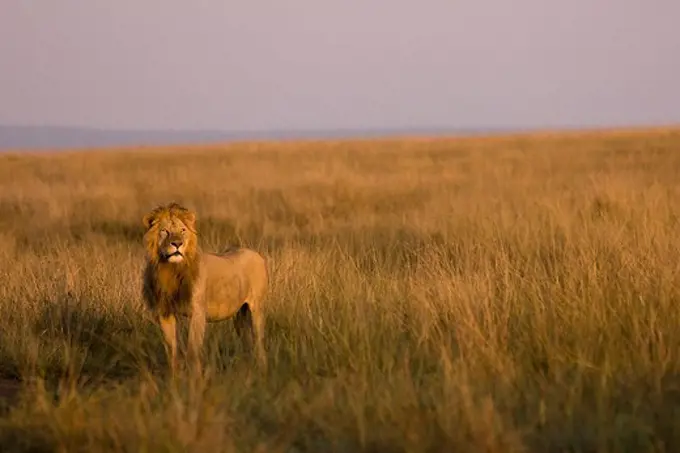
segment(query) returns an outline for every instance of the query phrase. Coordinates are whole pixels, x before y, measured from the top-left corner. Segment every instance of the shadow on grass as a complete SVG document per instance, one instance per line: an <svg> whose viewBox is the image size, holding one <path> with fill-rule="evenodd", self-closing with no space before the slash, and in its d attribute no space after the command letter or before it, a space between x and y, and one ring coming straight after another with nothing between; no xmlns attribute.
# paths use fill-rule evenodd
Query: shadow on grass
<svg viewBox="0 0 680 453"><path fill-rule="evenodd" d="M45 304L34 325L34 332L45 346L44 353L39 358L39 374L50 383L73 375L93 384L108 382L119 382L139 377L142 372L165 378L169 366L160 329L150 316L132 309L108 311L67 294L57 300ZM228 369L233 359L253 358L253 350L248 350L236 333L232 318L222 321L208 323L203 350L214 357L206 356L205 360L217 358L219 369L224 365ZM179 317L177 327L180 354L179 359L183 363L188 333L188 319Z"/></svg>
<svg viewBox="0 0 680 453"><path fill-rule="evenodd" d="M12 425L8 426L0 425L0 445L3 451L21 453L51 453L59 451L57 446L53 439L50 439L44 430L37 429L30 425L20 427Z"/></svg>
<svg viewBox="0 0 680 453"><path fill-rule="evenodd" d="M77 377L99 381L119 381L128 379L139 375L141 369L147 369L153 372L166 365L165 353L162 346L161 337L155 325L147 318L132 309L126 310L106 310L104 302L100 307L66 293L55 300L45 301L44 305L33 325L34 333L38 338L42 348L35 372L49 382L68 377Z"/></svg>

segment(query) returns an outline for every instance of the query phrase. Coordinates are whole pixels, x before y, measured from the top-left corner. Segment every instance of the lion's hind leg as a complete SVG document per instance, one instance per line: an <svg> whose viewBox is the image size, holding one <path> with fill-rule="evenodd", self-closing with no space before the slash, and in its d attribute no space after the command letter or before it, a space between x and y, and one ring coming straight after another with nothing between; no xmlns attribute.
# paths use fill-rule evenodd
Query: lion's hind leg
<svg viewBox="0 0 680 453"><path fill-rule="evenodd" d="M256 345L256 353L260 365L264 370L267 367L266 354L264 347L264 320L262 312L257 306L255 309L251 310L252 324Z"/></svg>
<svg viewBox="0 0 680 453"><path fill-rule="evenodd" d="M264 367L266 367L266 358L264 348L264 320L261 312L256 305L251 306L249 303L244 303L237 313L234 320L237 333L248 352L252 352L254 346L258 361Z"/></svg>
<svg viewBox="0 0 680 453"><path fill-rule="evenodd" d="M252 313L248 304L249 303L244 303L237 312L234 319L234 324L237 334L241 340L244 347L247 351L251 351L253 340L253 320Z"/></svg>

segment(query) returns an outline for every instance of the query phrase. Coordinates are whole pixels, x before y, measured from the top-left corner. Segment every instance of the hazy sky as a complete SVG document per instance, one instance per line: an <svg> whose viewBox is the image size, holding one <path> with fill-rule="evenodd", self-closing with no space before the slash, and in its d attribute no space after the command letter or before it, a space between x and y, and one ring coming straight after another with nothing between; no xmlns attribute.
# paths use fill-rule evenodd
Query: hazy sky
<svg viewBox="0 0 680 453"><path fill-rule="evenodd" d="M680 123L680 0L259 0L0 0L0 124L95 126L99 127L261 130L265 129L446 127L461 128Z"/></svg>

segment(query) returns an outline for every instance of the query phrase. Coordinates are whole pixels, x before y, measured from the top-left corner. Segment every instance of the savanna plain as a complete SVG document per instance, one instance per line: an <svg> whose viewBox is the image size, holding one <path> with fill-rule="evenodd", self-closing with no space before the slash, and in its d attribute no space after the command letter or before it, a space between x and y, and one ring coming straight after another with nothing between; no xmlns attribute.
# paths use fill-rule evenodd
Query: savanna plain
<svg viewBox="0 0 680 453"><path fill-rule="evenodd" d="M181 148L0 154L0 451L23 452L323 452L680 452L680 129L653 129L460 138L230 144ZM144 258L142 216L155 206L175 200L196 211L200 245L209 252L235 245L249 246L267 256L271 281L265 308L268 370L263 371L240 343L230 321L208 325L202 375L168 377L162 334L140 298Z"/></svg>

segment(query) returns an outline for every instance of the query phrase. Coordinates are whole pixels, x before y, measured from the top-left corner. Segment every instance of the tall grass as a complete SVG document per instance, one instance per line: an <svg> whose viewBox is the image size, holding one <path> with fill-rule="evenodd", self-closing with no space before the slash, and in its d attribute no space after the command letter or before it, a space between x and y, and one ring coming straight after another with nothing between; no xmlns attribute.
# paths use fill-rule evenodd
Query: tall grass
<svg viewBox="0 0 680 453"><path fill-rule="evenodd" d="M0 443L6 451L415 452L677 451L680 446L680 227L680 130L459 139L253 144L177 149L0 156L0 378L0 395L8 402L0 414ZM172 199L197 209L202 247L214 251L235 243L251 247L268 256L272 280L266 313L267 374L262 374L240 347L231 322L210 325L207 333L205 375L169 382L160 332L142 306L140 292L142 216L148 209Z"/></svg>

